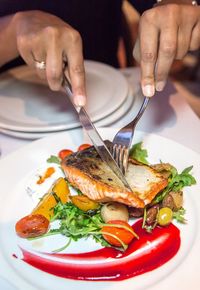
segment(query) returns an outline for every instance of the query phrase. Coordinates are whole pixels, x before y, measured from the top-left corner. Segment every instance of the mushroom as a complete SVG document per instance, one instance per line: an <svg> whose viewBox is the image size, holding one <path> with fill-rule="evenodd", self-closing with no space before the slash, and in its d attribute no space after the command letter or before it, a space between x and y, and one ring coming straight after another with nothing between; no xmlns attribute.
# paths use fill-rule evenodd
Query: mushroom
<svg viewBox="0 0 200 290"><path fill-rule="evenodd" d="M182 191L178 191L176 192L173 191L169 192L169 194L165 196L162 202L162 206L164 207L168 207L172 209L174 211L178 211L183 205L183 193Z"/></svg>

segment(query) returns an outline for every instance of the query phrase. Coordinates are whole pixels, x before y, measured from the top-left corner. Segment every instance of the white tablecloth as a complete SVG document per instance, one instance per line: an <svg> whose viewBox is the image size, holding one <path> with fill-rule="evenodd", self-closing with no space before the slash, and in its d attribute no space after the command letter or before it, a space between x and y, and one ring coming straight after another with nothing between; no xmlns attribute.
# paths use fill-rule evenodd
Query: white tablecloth
<svg viewBox="0 0 200 290"><path fill-rule="evenodd" d="M150 103L136 129L151 133L155 133L164 137L169 138L182 144L199 153L200 153L200 121L184 99L175 89L171 81L169 81L166 86L165 90L153 97ZM3 157L15 150L33 141L8 136L0 133L0 139L1 157ZM140 73L138 68L129 68L122 71L125 76L128 80L131 86L135 86L139 84ZM114 127L120 127L131 121L136 111L128 113L116 122L111 125Z"/></svg>

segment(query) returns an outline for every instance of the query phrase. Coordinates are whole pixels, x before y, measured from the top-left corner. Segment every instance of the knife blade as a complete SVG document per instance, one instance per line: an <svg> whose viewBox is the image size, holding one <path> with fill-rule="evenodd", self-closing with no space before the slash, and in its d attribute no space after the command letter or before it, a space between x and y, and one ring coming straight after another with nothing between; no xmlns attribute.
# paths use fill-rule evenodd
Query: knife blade
<svg viewBox="0 0 200 290"><path fill-rule="evenodd" d="M74 104L73 100L73 96L70 82L69 81L66 76L64 76L63 83L63 89L64 87L66 93L73 105L78 114L80 122L87 133L90 139L96 150L102 159L110 168L121 181L125 186L128 189L132 192L132 190L125 177L121 171L117 164L113 158L109 150L98 132L91 120L89 116L84 107L78 107Z"/></svg>

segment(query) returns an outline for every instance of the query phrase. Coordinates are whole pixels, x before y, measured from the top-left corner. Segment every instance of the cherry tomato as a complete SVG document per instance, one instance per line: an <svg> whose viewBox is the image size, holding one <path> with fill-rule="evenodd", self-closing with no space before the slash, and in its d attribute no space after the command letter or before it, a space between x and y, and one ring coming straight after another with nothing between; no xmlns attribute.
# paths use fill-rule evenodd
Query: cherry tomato
<svg viewBox="0 0 200 290"><path fill-rule="evenodd" d="M58 155L61 160L62 160L66 157L73 153L73 151L69 149L64 149L60 151L59 151Z"/></svg>
<svg viewBox="0 0 200 290"><path fill-rule="evenodd" d="M24 217L17 222L15 226L16 233L21 237L24 238L36 237L45 234L48 230L49 226L49 222L47 218L42 215L38 214L33 214Z"/></svg>
<svg viewBox="0 0 200 290"><path fill-rule="evenodd" d="M117 247L121 247L123 245L114 237L115 236L119 239L126 245L128 245L136 235L133 230L131 226L126 222L121 220L112 220L107 223L108 224L116 224L116 227L114 226L109 226L107 225L103 226L101 231L102 231L103 238L110 244ZM112 235L114 235L112 236L106 234L107 233ZM123 228L121 227L119 226L123 226ZM118 224L119 227L117 227Z"/></svg>
<svg viewBox="0 0 200 290"><path fill-rule="evenodd" d="M90 147L92 146L89 144L83 144L78 147L78 151L81 151Z"/></svg>

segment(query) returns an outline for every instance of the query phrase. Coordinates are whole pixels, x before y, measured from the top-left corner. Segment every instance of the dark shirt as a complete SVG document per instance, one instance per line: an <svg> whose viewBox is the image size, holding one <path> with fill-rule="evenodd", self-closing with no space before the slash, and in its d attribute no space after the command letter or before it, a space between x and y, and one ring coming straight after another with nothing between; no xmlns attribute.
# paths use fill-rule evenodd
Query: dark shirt
<svg viewBox="0 0 200 290"><path fill-rule="evenodd" d="M118 40L121 33L121 24L122 12L121 8L122 4L122 0L35 0L31 1L27 0L0 0L0 17L18 12L18 11L37 10L41 10L55 15L62 19L80 32L81 36L83 40L84 56L85 59L90 59L107 63L116 67L118 66L117 55ZM152 7L155 1L149 0L129 0L141 14L146 9L147 9ZM23 63L22 59L19 58L5 65L1 70L4 70Z"/></svg>

